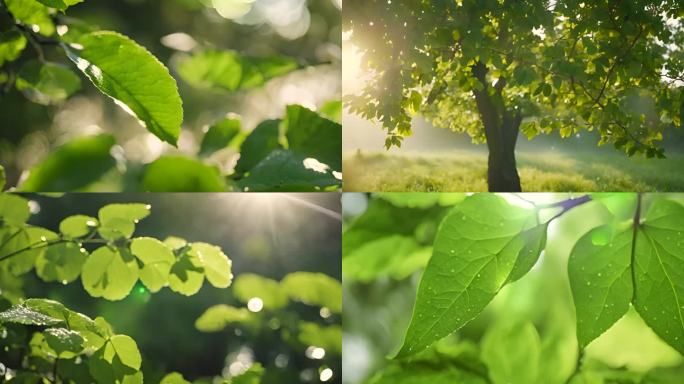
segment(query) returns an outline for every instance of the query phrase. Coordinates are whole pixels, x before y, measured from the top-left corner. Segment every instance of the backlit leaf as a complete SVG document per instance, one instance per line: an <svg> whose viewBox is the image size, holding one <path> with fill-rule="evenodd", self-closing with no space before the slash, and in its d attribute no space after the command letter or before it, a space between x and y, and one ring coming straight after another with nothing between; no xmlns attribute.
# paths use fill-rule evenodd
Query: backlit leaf
<svg viewBox="0 0 684 384"><path fill-rule="evenodd" d="M162 156L147 166L142 180L141 187L142 190L152 192L216 192L225 191L227 186L218 168L203 163L197 160L180 156Z"/></svg>
<svg viewBox="0 0 684 384"><path fill-rule="evenodd" d="M109 300L120 300L126 297L130 292L138 278L139 272L137 262L133 256L129 251L122 248L118 249L113 249L108 246L102 246L93 252L83 265L81 278L83 286L88 293L94 297L103 297Z"/></svg>
<svg viewBox="0 0 684 384"><path fill-rule="evenodd" d="M281 282L282 289L293 300L302 302L308 305L326 307L335 313L340 313L342 306L342 290L340 282L329 276L322 273L306 272L294 272L285 276Z"/></svg>
<svg viewBox="0 0 684 384"><path fill-rule="evenodd" d="M46 62L42 63L38 61L30 61L23 65L21 69L18 73L15 85L17 89L23 93L28 99L36 103L45 105L54 104L64 101L81 87L81 81L79 77L69 69L58 64Z"/></svg>
<svg viewBox="0 0 684 384"><path fill-rule="evenodd" d="M132 239L130 248L132 253L144 264L140 272L140 279L151 292L157 292L168 283L169 274L172 266L176 260L170 248L160 241L154 238L146 237Z"/></svg>
<svg viewBox="0 0 684 384"><path fill-rule="evenodd" d="M249 302L251 298L258 298L262 300L264 308L271 310L275 310L285 307L289 302L287 294L277 281L251 273L245 273L238 275L232 289L236 297L245 303Z"/></svg>
<svg viewBox="0 0 684 384"><path fill-rule="evenodd" d="M307 158L313 158L329 166L334 170L341 171L342 129L342 125L322 117L315 112L298 105L288 105L286 115L284 122L284 128L288 144L288 149Z"/></svg>
<svg viewBox="0 0 684 384"><path fill-rule="evenodd" d="M229 325L235 323L249 323L252 318L252 313L245 308L237 308L223 304L219 304L209 308L196 320L195 327L202 332L217 332L222 330Z"/></svg>
<svg viewBox="0 0 684 384"><path fill-rule="evenodd" d="M202 264L204 267L206 277L210 284L218 288L225 288L229 286L233 277L231 270L232 263L228 256L224 254L220 247L201 242L195 242L190 245L191 249L188 251L193 253L202 260Z"/></svg>
<svg viewBox="0 0 684 384"><path fill-rule="evenodd" d="M66 242L49 246L46 250L39 255L36 261L36 271L39 277L47 282L54 281L62 282L64 284L74 281L80 275L82 267L88 257L87 252L76 243L72 242Z"/></svg>

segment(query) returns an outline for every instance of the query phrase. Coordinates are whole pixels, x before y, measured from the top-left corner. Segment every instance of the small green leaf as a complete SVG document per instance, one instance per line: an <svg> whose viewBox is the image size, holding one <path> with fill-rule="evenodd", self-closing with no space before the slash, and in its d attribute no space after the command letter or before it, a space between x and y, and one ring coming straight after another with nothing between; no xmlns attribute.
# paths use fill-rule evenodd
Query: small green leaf
<svg viewBox="0 0 684 384"><path fill-rule="evenodd" d="M183 378L182 374L176 372L172 372L163 377L161 381L160 380L160 384L193 384Z"/></svg>
<svg viewBox="0 0 684 384"><path fill-rule="evenodd" d="M111 337L109 341L115 352L123 364L138 371L142 363L142 359L140 353L134 340L128 336L124 335L116 335Z"/></svg>
<svg viewBox="0 0 684 384"><path fill-rule="evenodd" d="M484 337L482 343L482 357L489 370L489 374L494 384L525 384L537 382L541 353L540 338L533 324L527 323L520 325L515 324L511 325L493 327Z"/></svg>
<svg viewBox="0 0 684 384"><path fill-rule="evenodd" d="M74 215L66 218L61 221L59 227L60 232L67 237L72 238L79 238L85 236L93 231L98 225L98 220L92 217L83 215Z"/></svg>
<svg viewBox="0 0 684 384"><path fill-rule="evenodd" d="M220 304L209 308L195 321L195 327L202 332L217 332L234 323L248 323L252 321L252 313L245 308L236 308L228 305Z"/></svg>
<svg viewBox="0 0 684 384"><path fill-rule="evenodd" d="M34 25L38 33L45 36L52 36L55 32L55 26L50 16L50 12L49 8L34 0L5 0L5 3L8 9L16 20L22 23L30 26Z"/></svg>
<svg viewBox="0 0 684 384"><path fill-rule="evenodd" d="M322 326L317 323L302 321L299 324L299 331L298 340L303 344L309 346L315 346L325 349L327 353L340 354L342 346L342 331L340 326L336 325L326 326Z"/></svg>
<svg viewBox="0 0 684 384"><path fill-rule="evenodd" d="M433 255L426 268L420 283L412 318L403 344L396 357L404 357L420 352L436 341L458 329L478 315L508 281L522 253L539 242L538 236L524 235L525 231L533 227L536 221L536 212L511 205L499 196L492 194L475 194L454 207L441 224L434 242Z"/></svg>
<svg viewBox="0 0 684 384"><path fill-rule="evenodd" d="M80 333L76 331L64 328L48 328L43 333L46 341L50 348L51 348L59 355L65 352L78 353L82 351L84 347L85 338Z"/></svg>
<svg viewBox="0 0 684 384"><path fill-rule="evenodd" d="M218 168L214 166L207 165L197 160L179 156L163 156L146 166L141 188L145 191L156 192L218 192L225 191L227 187L225 182Z"/></svg>
<svg viewBox="0 0 684 384"><path fill-rule="evenodd" d="M30 61L23 65L17 76L16 83L15 83L17 90L21 91L29 100L39 104L47 105L59 103L65 100L75 92L79 90L81 86L81 81L79 77L69 69L59 64L35 61Z"/></svg>
<svg viewBox="0 0 684 384"><path fill-rule="evenodd" d="M580 347L583 348L607 330L628 311L633 292L631 276L632 227L619 230L610 224L595 228L581 237L572 249L569 259L568 270L577 316L577 336Z"/></svg>
<svg viewBox="0 0 684 384"><path fill-rule="evenodd" d="M258 298L262 300L264 309L275 310L285 307L289 302L287 294L278 282L274 280L254 274L248 273L244 273L239 275L236 279L232 289L235 296L241 301L245 303L249 302L252 298Z"/></svg>
<svg viewBox="0 0 684 384"><path fill-rule="evenodd" d="M27 221L31 214L27 199L20 196L8 193L0 193L0 217L4 223L17 226L23 224Z"/></svg>
<svg viewBox="0 0 684 384"><path fill-rule="evenodd" d="M285 57L253 58L243 56L233 51L223 51L209 50L181 60L178 66L178 71L183 80L196 87L206 89L221 89L231 91L252 88L262 85L269 79L286 74L297 68L297 63L293 60Z"/></svg>
<svg viewBox="0 0 684 384"><path fill-rule="evenodd" d="M19 186L20 190L30 192L39 192L72 191L84 188L101 178L103 174L116 166L116 161L110 154L110 150L115 143L114 137L108 134L101 135L74 140L58 148L39 164L30 170L28 178ZM78 168L78 172L73 171Z"/></svg>
<svg viewBox="0 0 684 384"><path fill-rule="evenodd" d="M103 207L99 210L98 214L100 225L98 231L102 237L109 240L113 240L121 238L130 238L135 230L135 224L140 220L146 217L150 214L150 205L135 203L133 204L110 204Z"/></svg>
<svg viewBox="0 0 684 384"><path fill-rule="evenodd" d="M210 126L208 130L204 135L201 142L199 154L201 156L208 156L217 151L226 148L234 141L241 137L241 120L234 118L226 118Z"/></svg>
<svg viewBox="0 0 684 384"><path fill-rule="evenodd" d="M197 253L186 250L177 258L176 263L172 266L169 277L169 286L172 291L188 296L194 295L201 289L205 276L204 267L202 261Z"/></svg>
<svg viewBox="0 0 684 384"><path fill-rule="evenodd" d="M644 221L637 233L635 249L635 263L634 267L636 283L633 302L636 309L649 327L663 340L679 352L684 354L684 280L681 275L684 270L684 242L681 237L684 232L684 207L678 203L662 198L656 198L648 210Z"/></svg>
<svg viewBox="0 0 684 384"><path fill-rule="evenodd" d="M193 252L203 263L205 275L210 284L218 288L225 288L230 285L233 277L231 270L232 263L228 256L224 254L221 248L207 243L199 242L191 243L189 252Z"/></svg>
<svg viewBox="0 0 684 384"><path fill-rule="evenodd" d="M16 305L0 313L0 323L9 323L42 326L46 326L59 324L63 321L44 314L20 304L21 305Z"/></svg>
<svg viewBox="0 0 684 384"><path fill-rule="evenodd" d="M130 292L138 278L139 274L137 262L127 249L113 249L108 246L102 246L93 252L83 265L82 272L82 284L86 291L93 297L103 297L109 300L120 300L126 297Z"/></svg>
<svg viewBox="0 0 684 384"><path fill-rule="evenodd" d="M288 149L307 158L313 158L329 166L334 170L341 171L342 125L335 122L319 116L317 113L299 105L288 105L286 112L286 116L284 120L284 129L288 143Z"/></svg>
<svg viewBox="0 0 684 384"><path fill-rule="evenodd" d="M168 284L169 274L172 266L175 262L175 258L170 248L160 241L154 238L146 237L132 239L130 248L132 253L144 264L140 272L140 279L151 292L156 292Z"/></svg>
<svg viewBox="0 0 684 384"><path fill-rule="evenodd" d="M322 273L304 272L294 272L285 276L281 282L282 289L292 300L299 301L305 304L322 307L326 307L335 313L341 312L342 306L342 290L340 282Z"/></svg>
<svg viewBox="0 0 684 384"><path fill-rule="evenodd" d="M238 186L245 191L287 191L291 192L300 191L318 191L334 189L341 186L341 175L333 172L325 165L313 159L307 159L290 151L284 150L275 150L249 171L249 175L238 182Z"/></svg>
<svg viewBox="0 0 684 384"><path fill-rule="evenodd" d="M16 60L20 56L27 44L27 40L22 33L15 29L10 29L10 30L0 33L0 67L6 62L10 62Z"/></svg>
<svg viewBox="0 0 684 384"><path fill-rule="evenodd" d="M87 252L76 243L72 242L68 242L51 245L39 255L36 261L36 271L39 277L47 282L56 281L60 282L64 284L74 281L80 275L82 267L88 257Z"/></svg>
<svg viewBox="0 0 684 384"><path fill-rule="evenodd" d="M262 122L248 134L241 146L240 157L235 168L236 173L241 174L247 172L257 165L262 160L268 156L272 151L281 147L279 143L279 130L280 120L267 120Z"/></svg>
<svg viewBox="0 0 684 384"><path fill-rule="evenodd" d="M115 32L105 31L82 34L75 44L70 45L67 51L69 57L100 91L109 96L123 109L137 118L144 127L162 140L175 146L179 136L183 117L183 108L176 84L164 65L143 47L127 37Z"/></svg>

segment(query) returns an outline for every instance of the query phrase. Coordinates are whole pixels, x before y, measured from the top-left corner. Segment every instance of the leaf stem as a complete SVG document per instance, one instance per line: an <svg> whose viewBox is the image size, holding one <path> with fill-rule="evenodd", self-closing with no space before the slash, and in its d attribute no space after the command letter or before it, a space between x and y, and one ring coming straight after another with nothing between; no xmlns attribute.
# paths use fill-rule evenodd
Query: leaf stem
<svg viewBox="0 0 684 384"><path fill-rule="evenodd" d="M592 199L590 195L585 195L577 198L572 198L557 202L548 204L536 205L535 207L539 210L544 209L559 208L563 209L546 222L550 222L558 218L572 209L576 207L591 201Z"/></svg>
<svg viewBox="0 0 684 384"><path fill-rule="evenodd" d="M633 227L633 233L631 251L630 257L630 261L631 269L630 267L632 286L633 294L631 302L634 303L636 300L636 288L635 259L636 243L639 225L640 225L641 216L642 198L643 194L638 192L637 197L637 204L634 216Z"/></svg>
<svg viewBox="0 0 684 384"><path fill-rule="evenodd" d="M83 244L106 244L109 242L104 239L88 239L80 241L69 239L65 239L61 238L56 240L50 241L41 241L30 245L22 249L17 250L1 257L0 256L0 261L3 261L27 251L44 248L54 245L62 243L66 243L71 242Z"/></svg>

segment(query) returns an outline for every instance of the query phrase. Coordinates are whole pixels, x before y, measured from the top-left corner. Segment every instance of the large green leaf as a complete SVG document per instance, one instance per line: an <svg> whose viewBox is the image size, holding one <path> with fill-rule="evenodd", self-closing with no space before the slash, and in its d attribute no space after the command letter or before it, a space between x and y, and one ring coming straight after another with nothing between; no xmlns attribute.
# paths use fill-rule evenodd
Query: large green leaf
<svg viewBox="0 0 684 384"><path fill-rule="evenodd" d="M291 105L287 107L286 117L284 120L284 128L288 143L288 148L292 151L306 157L314 158L337 171L341 171L342 130L342 126L334 121L329 120L302 106L296 105Z"/></svg>
<svg viewBox="0 0 684 384"><path fill-rule="evenodd" d="M0 313L0 323L11 323L29 325L46 326L60 324L62 320L49 316L23 305L16 305Z"/></svg>
<svg viewBox="0 0 684 384"><path fill-rule="evenodd" d="M83 350L84 346L85 338L77 331L64 328L49 328L43 332L47 344L59 355L65 352L77 353Z"/></svg>
<svg viewBox="0 0 684 384"><path fill-rule="evenodd" d="M6 62L10 62L16 60L20 56L27 44L27 40L22 33L15 29L13 29L0 33L0 67Z"/></svg>
<svg viewBox="0 0 684 384"><path fill-rule="evenodd" d="M515 324L504 326L496 326L490 329L484 337L482 343L482 357L489 370L489 375L492 379L493 384L525 384L537 382L541 355L541 348L539 336L533 324L528 323L524 324Z"/></svg>
<svg viewBox="0 0 684 384"><path fill-rule="evenodd" d="M102 246L92 253L83 266L82 271L82 284L86 291L93 297L103 297L109 300L120 300L126 297L130 292L138 278L139 272L137 263L135 259L128 250L122 248L118 249L113 249L108 246Z"/></svg>
<svg viewBox="0 0 684 384"><path fill-rule="evenodd" d="M307 159L288 150L276 150L272 152L250 171L248 176L238 182L238 186L243 190L256 192L263 191L317 191L333 189L341 185L341 181L336 174L331 171L325 166L312 159Z"/></svg>
<svg viewBox="0 0 684 384"><path fill-rule="evenodd" d="M634 306L647 324L666 342L681 353L684 353L684 235L684 207L678 203L662 198L656 198L648 211L636 237L634 274L635 278Z"/></svg>
<svg viewBox="0 0 684 384"><path fill-rule="evenodd" d="M240 157L235 167L236 173L241 174L247 172L254 167L261 161L269 155L272 151L281 147L279 143L279 130L280 120L267 120L262 122L250 132L242 144L240 150Z"/></svg>
<svg viewBox="0 0 684 384"><path fill-rule="evenodd" d="M125 335L115 335L110 338L102 347L93 354L89 360L89 370L98 383L109 384L125 384L142 383L142 375L139 371L141 363L141 355L134 340Z"/></svg>
<svg viewBox="0 0 684 384"><path fill-rule="evenodd" d="M82 267L88 257L87 251L81 248L79 244L72 242L66 242L52 245L39 255L36 261L36 271L39 277L45 281L57 281L65 284L74 281L80 275Z"/></svg>
<svg viewBox="0 0 684 384"><path fill-rule="evenodd" d="M76 42L67 48L67 55L101 92L109 96L122 108L136 117L143 126L162 140L175 146L179 136L183 117L182 104L175 81L170 75L167 68L143 47L127 37L115 32L103 31L83 34Z"/></svg>
<svg viewBox="0 0 684 384"><path fill-rule="evenodd" d="M18 188L23 191L36 192L58 192L79 190L86 187L101 178L103 174L111 169L116 165L116 161L110 154L110 149L115 143L114 137L107 134L73 140L58 148L39 164L30 170L29 176Z"/></svg>
<svg viewBox="0 0 684 384"><path fill-rule="evenodd" d="M595 228L580 238L573 248L569 258L568 271L576 310L577 326L577 336L580 347L584 348L594 339L607 330L628 311L633 292L631 277L631 260L633 231L631 227L618 229L613 225L609 224Z"/></svg>
<svg viewBox="0 0 684 384"><path fill-rule="evenodd" d="M172 291L188 296L194 295L201 289L205 276L205 272L202 260L197 253L186 250L178 257L170 272L169 279L169 286Z"/></svg>
<svg viewBox="0 0 684 384"><path fill-rule="evenodd" d="M508 280L519 258L530 248L529 244L538 244L540 239L529 236L527 229L534 227L536 219L535 211L524 209L510 204L495 194L475 194L455 206L441 224L434 242L433 253L420 282L412 318L403 344L396 357L404 357L422 351L434 342L456 330L478 315ZM544 231L537 231L540 237Z"/></svg>
<svg viewBox="0 0 684 384"><path fill-rule="evenodd" d="M289 301L287 294L277 281L251 273L244 273L239 275L236 279L232 289L235 296L246 304L251 298L258 298L262 300L264 309L275 310L285 307Z"/></svg>
<svg viewBox="0 0 684 384"><path fill-rule="evenodd" d="M223 149L229 146L237 146L241 140L242 136L241 125L241 121L236 118L226 118L210 126L204 135L201 142L199 154L201 156L206 156L210 155L216 151Z"/></svg>
<svg viewBox="0 0 684 384"><path fill-rule="evenodd" d="M306 272L294 272L285 276L281 282L281 286L284 292L293 300L302 302L308 305L326 307L333 312L337 313L341 312L342 306L342 290L340 282L333 278L322 273Z"/></svg>
<svg viewBox="0 0 684 384"><path fill-rule="evenodd" d="M261 85L271 78L286 74L297 68L295 60L283 57L255 58L243 56L233 51L223 51L209 50L181 60L178 67L178 71L183 80L196 87L207 89L220 89L232 91L257 87Z"/></svg>
<svg viewBox="0 0 684 384"><path fill-rule="evenodd" d="M50 17L50 10L45 6L34 0L5 0L8 9L17 21L29 25L35 25L38 33L45 36L49 36L55 33L55 26Z"/></svg>
<svg viewBox="0 0 684 384"><path fill-rule="evenodd" d="M195 327L202 332L217 332L222 330L227 326L234 323L242 324L243 323L248 323L252 321L252 313L245 308L237 308L223 304L219 304L209 308L195 321Z"/></svg>
<svg viewBox="0 0 684 384"><path fill-rule="evenodd" d="M135 230L135 224L140 220L146 217L150 214L150 206L145 204L135 203L127 204L109 204L101 208L98 212L100 225L98 229L99 234L104 238L110 240L115 240L121 238L130 238Z"/></svg>
<svg viewBox="0 0 684 384"><path fill-rule="evenodd" d="M36 103L45 105L54 104L64 101L81 87L81 80L76 74L69 69L58 64L46 62L42 63L38 61L29 61L23 65L21 69L18 73L15 85L17 89L23 93L28 99Z"/></svg>
<svg viewBox="0 0 684 384"><path fill-rule="evenodd" d="M144 191L155 192L216 192L225 191L227 186L218 168L208 165L196 160L180 156L162 156L147 166L142 180L141 187Z"/></svg>
<svg viewBox="0 0 684 384"><path fill-rule="evenodd" d="M140 272L140 279L151 292L156 292L168 284L168 280L171 267L175 262L175 257L170 248L160 241L154 238L146 237L132 239L130 248L132 253L144 264Z"/></svg>
<svg viewBox="0 0 684 384"><path fill-rule="evenodd" d="M200 242L195 242L190 245L190 251L197 256L203 263L205 275L210 284L218 288L225 288L229 286L233 277L231 270L232 263L228 256L224 254L220 247L211 244Z"/></svg>

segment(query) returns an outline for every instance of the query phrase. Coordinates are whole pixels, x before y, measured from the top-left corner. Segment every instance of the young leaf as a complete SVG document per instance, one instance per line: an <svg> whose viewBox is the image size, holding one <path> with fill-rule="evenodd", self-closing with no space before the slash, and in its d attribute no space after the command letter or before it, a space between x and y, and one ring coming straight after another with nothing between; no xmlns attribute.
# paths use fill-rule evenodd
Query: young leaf
<svg viewBox="0 0 684 384"><path fill-rule="evenodd" d="M59 103L65 100L75 92L79 90L81 86L81 80L75 73L59 64L35 61L30 61L23 65L21 69L18 73L15 85L18 90L23 93L25 97L34 102L40 104L47 105Z"/></svg>
<svg viewBox="0 0 684 384"><path fill-rule="evenodd" d="M9 323L42 326L46 326L60 324L62 320L43 314L24 305L16 305L0 313L0 323Z"/></svg>
<svg viewBox="0 0 684 384"><path fill-rule="evenodd" d="M342 306L342 288L340 282L322 273L304 272L294 272L285 276L281 282L281 286L283 290L292 300L301 302L305 304L322 307L326 307L335 313L341 312Z"/></svg>
<svg viewBox="0 0 684 384"><path fill-rule="evenodd" d="M335 122L319 116L317 113L299 105L288 105L286 112L286 117L284 120L284 129L288 143L288 149L307 158L311 157L329 166L334 170L341 171L342 126Z"/></svg>
<svg viewBox="0 0 684 384"><path fill-rule="evenodd" d="M132 253L144 264L140 272L140 279L147 288L153 293L158 291L168 284L169 275L171 268L175 261L175 258L170 248L160 241L154 238L146 237L132 239L130 248Z"/></svg>
<svg viewBox="0 0 684 384"><path fill-rule="evenodd" d="M234 323L249 323L252 319L252 313L245 308L236 308L228 305L220 304L209 308L195 321L195 326L199 331L206 332L217 332L222 330L227 326Z"/></svg>
<svg viewBox="0 0 684 384"><path fill-rule="evenodd" d="M188 296L193 295L199 291L203 283L205 275L202 261L196 253L186 250L178 257L170 272L169 279L169 286L172 291Z"/></svg>
<svg viewBox="0 0 684 384"><path fill-rule="evenodd" d="M242 174L247 172L258 164L262 160L268 156L272 151L281 147L279 143L279 130L280 120L267 120L262 122L248 134L241 146L240 157L235 167L235 173Z"/></svg>
<svg viewBox="0 0 684 384"><path fill-rule="evenodd" d="M633 231L632 227L619 229L612 224L608 224L593 229L580 238L571 251L568 264L568 273L576 310L577 326L577 337L580 348L586 347L589 343L607 330L627 312L633 293L631 274L631 259Z"/></svg>
<svg viewBox="0 0 684 384"><path fill-rule="evenodd" d="M35 192L71 191L84 188L101 178L103 174L113 168L117 163L110 153L110 149L115 143L114 136L103 134L74 140L58 148L39 164L31 169L28 177L19 187L20 191ZM78 168L78 172L73 171Z"/></svg>
<svg viewBox="0 0 684 384"><path fill-rule="evenodd" d="M86 291L93 297L103 297L109 300L120 300L126 297L134 286L139 274L137 262L130 252L122 248L118 249L113 249L108 246L102 246L93 252L83 265L82 272L82 284Z"/></svg>
<svg viewBox="0 0 684 384"><path fill-rule="evenodd" d="M232 91L257 87L274 77L286 74L297 68L295 60L283 57L259 58L251 58L243 56L233 51L223 51L209 50L184 59L179 63L178 71L183 80L196 87L206 89L220 89Z"/></svg>
<svg viewBox="0 0 684 384"><path fill-rule="evenodd" d="M426 268L420 283L413 315L403 344L396 357L401 358L421 351L436 341L458 329L480 313L507 281L522 252L532 247L527 244L537 244L539 240L528 236L523 232L535 224L536 212L508 204L503 198L493 194L478 194L467 198L461 203L455 206L441 224L434 242L433 255Z"/></svg>
<svg viewBox="0 0 684 384"><path fill-rule="evenodd" d="M237 138L241 136L241 122L239 119L231 118L226 118L210 126L208 130L204 135L201 142L199 154L201 156L208 156L217 151L227 147Z"/></svg>
<svg viewBox="0 0 684 384"><path fill-rule="evenodd" d="M326 166L313 159L307 159L290 151L284 150L275 150L249 171L249 175L237 183L242 190L255 192L262 191L318 191L331 189L341 185L341 180Z"/></svg>
<svg viewBox="0 0 684 384"><path fill-rule="evenodd" d="M201 242L196 242L191 244L189 252L193 252L201 260L204 267L205 275L210 284L218 288L225 288L229 286L233 277L231 270L232 263L228 256L223 253L220 247Z"/></svg>
<svg viewBox="0 0 684 384"><path fill-rule="evenodd" d="M74 215L66 218L61 221L59 227L60 232L65 236L71 238L79 238L85 236L91 232L94 228L98 226L98 222L97 219L89 216L81 215Z"/></svg>
<svg viewBox="0 0 684 384"><path fill-rule="evenodd" d="M48 328L43 333L46 341L50 348L52 348L59 356L64 352L78 353L82 351L84 347L85 338L80 333L76 331L64 328Z"/></svg>
<svg viewBox="0 0 684 384"><path fill-rule="evenodd" d="M121 238L130 238L135 230L135 224L140 220L146 217L150 214L150 206L145 204L110 204L101 208L98 213L100 225L98 229L99 234L104 238L110 240L115 240Z"/></svg>
<svg viewBox="0 0 684 384"><path fill-rule="evenodd" d="M237 277L232 289L235 296L241 301L246 303L253 298L258 298L262 300L264 308L271 310L276 310L285 307L289 302L287 294L277 281L254 274L248 273L243 273Z"/></svg>
<svg viewBox="0 0 684 384"><path fill-rule="evenodd" d="M88 257L87 252L76 243L72 242L68 242L51 245L39 255L35 262L37 275L46 282L57 281L65 284L74 281L80 275L82 267Z"/></svg>
<svg viewBox="0 0 684 384"><path fill-rule="evenodd" d="M163 156L146 166L141 186L141 190L152 192L218 192L225 191L227 187L225 182L218 168L214 166L208 165L196 160L180 156Z"/></svg>
<svg viewBox="0 0 684 384"><path fill-rule="evenodd" d="M636 309L647 324L654 330L656 334L680 353L684 353L684 239L684 207L678 203L658 197L652 204L636 236L634 273L636 282L633 302Z"/></svg>
<svg viewBox="0 0 684 384"><path fill-rule="evenodd" d="M489 370L489 374L494 384L525 384L537 382L538 370L541 358L540 353L541 347L538 333L532 323L493 327L484 337L482 343L482 357Z"/></svg>
<svg viewBox="0 0 684 384"><path fill-rule="evenodd" d="M181 101L175 81L170 75L167 68L143 47L127 37L115 32L99 31L82 35L76 43L68 46L67 53L69 57L100 91L109 96L123 109L137 118L144 127L162 140L175 145L180 134L183 112Z"/></svg>

